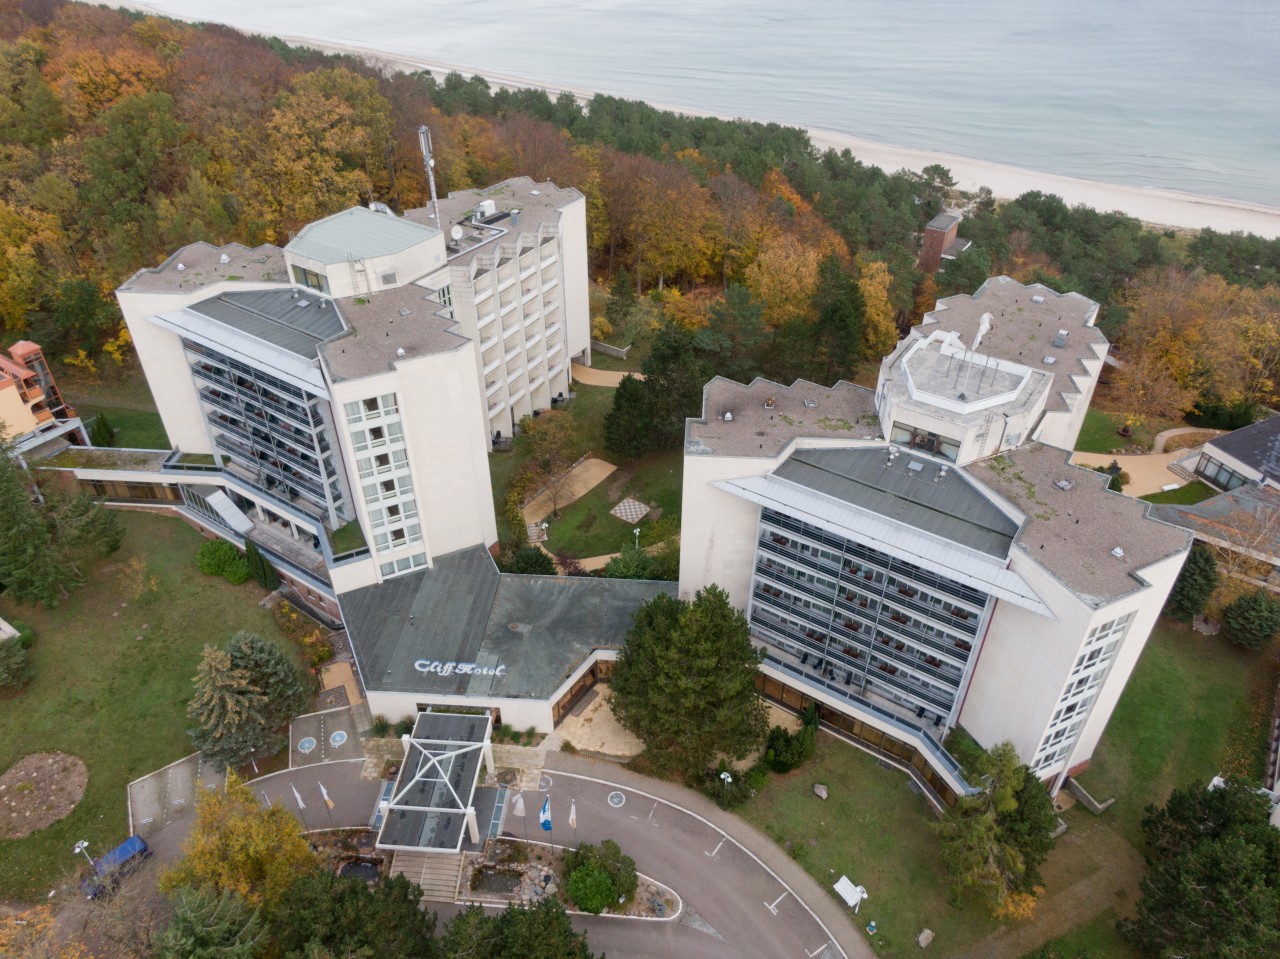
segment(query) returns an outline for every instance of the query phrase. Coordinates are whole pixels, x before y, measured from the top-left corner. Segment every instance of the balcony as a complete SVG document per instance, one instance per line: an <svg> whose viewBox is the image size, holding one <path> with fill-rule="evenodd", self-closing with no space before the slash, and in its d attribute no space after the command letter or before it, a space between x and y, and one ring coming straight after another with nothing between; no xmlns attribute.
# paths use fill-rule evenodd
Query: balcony
<svg viewBox="0 0 1280 959"><path fill-rule="evenodd" d="M482 372L486 377L504 363L502 356L498 356L484 366Z"/></svg>
<svg viewBox="0 0 1280 959"><path fill-rule="evenodd" d="M507 404L506 400L498 400L489 404L488 409L488 415L491 419L505 408Z"/></svg>
<svg viewBox="0 0 1280 959"><path fill-rule="evenodd" d="M524 321L524 327L527 329L542 318L542 315L540 311L536 311L531 313L526 313Z"/></svg>
<svg viewBox="0 0 1280 959"><path fill-rule="evenodd" d="M525 368L523 364L518 364L513 371L508 369L507 378L507 383L510 387L515 381L524 374ZM510 399L514 400L515 396L513 395Z"/></svg>
<svg viewBox="0 0 1280 959"><path fill-rule="evenodd" d="M499 293L506 291L516 282L517 278L510 269L500 273L500 281L497 289Z"/></svg>
<svg viewBox="0 0 1280 959"><path fill-rule="evenodd" d="M514 403L526 394L527 391L525 387L521 387L510 395L510 402Z"/></svg>
<svg viewBox="0 0 1280 959"><path fill-rule="evenodd" d="M520 331L521 327L518 323L503 331L502 338L504 341L510 338L511 336Z"/></svg>
<svg viewBox="0 0 1280 959"><path fill-rule="evenodd" d="M479 317L477 325L477 330L480 331L484 330L490 323L496 319L497 313L493 310L491 310Z"/></svg>
<svg viewBox="0 0 1280 959"><path fill-rule="evenodd" d="M474 304L478 307L484 302L493 296L494 292L493 287L488 287L484 289L477 291L474 297Z"/></svg>
<svg viewBox="0 0 1280 959"><path fill-rule="evenodd" d="M523 281L529 278L534 273L537 268L537 263L528 265L523 269L519 275L519 279ZM525 261L522 257L522 265Z"/></svg>
<svg viewBox="0 0 1280 959"><path fill-rule="evenodd" d="M540 342L542 338L542 334L536 333L526 338L524 346L526 352Z"/></svg>
<svg viewBox="0 0 1280 959"><path fill-rule="evenodd" d="M550 267L556 263L558 258L556 253L554 251L541 260L540 267L544 270Z"/></svg>
<svg viewBox="0 0 1280 959"><path fill-rule="evenodd" d="M558 278L553 277L542 285L542 293L546 294L558 285Z"/></svg>
<svg viewBox="0 0 1280 959"><path fill-rule="evenodd" d="M538 296L538 291L536 287L524 291L520 301L522 304L526 304Z"/></svg>
<svg viewBox="0 0 1280 959"><path fill-rule="evenodd" d="M503 385L503 381L500 379L489 381L486 385L485 394L486 398L493 396Z"/></svg>

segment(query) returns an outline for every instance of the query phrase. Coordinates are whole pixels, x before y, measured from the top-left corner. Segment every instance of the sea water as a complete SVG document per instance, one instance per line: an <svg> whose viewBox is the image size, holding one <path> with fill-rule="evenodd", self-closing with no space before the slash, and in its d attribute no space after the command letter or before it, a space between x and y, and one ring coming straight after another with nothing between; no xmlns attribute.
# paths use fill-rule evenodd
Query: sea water
<svg viewBox="0 0 1280 959"><path fill-rule="evenodd" d="M797 3L756 0L275 0L147 0L174 16L217 21L255 32L353 44L536 81L551 88L580 88L698 110L841 132L906 147L921 148L1119 184L1168 188L1280 207L1280 8L1275 0L813 0Z"/></svg>

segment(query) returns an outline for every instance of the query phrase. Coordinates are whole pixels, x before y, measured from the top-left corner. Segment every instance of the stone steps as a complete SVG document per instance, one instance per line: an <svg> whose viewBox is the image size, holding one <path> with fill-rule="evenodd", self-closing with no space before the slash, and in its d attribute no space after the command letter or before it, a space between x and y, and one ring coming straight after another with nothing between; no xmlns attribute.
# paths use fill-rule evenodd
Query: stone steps
<svg viewBox="0 0 1280 959"><path fill-rule="evenodd" d="M411 881L416 883L423 889L423 899L440 902L455 902L463 863L463 854L413 852L397 851L394 855L390 875L403 875Z"/></svg>

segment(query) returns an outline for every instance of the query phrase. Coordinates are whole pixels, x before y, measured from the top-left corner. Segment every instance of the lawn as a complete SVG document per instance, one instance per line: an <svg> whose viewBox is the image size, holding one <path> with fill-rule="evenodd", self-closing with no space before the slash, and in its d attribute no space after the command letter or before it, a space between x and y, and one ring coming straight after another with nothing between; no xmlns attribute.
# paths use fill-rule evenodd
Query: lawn
<svg viewBox="0 0 1280 959"><path fill-rule="evenodd" d="M576 398L568 404L566 411L573 423L574 448L571 453L574 459L589 452L604 456L603 419L611 408L614 392L613 388L576 385ZM511 532L503 527L503 507L512 479L525 460L518 441L512 451L489 453L489 465L500 536L504 541L509 540Z"/></svg>
<svg viewBox="0 0 1280 959"><path fill-rule="evenodd" d="M1195 782L1205 783L1221 769L1234 733L1250 724L1252 680L1271 675L1263 654L1242 650L1219 636L1205 637L1183 625L1163 618L1157 625L1119 701L1089 769L1078 779L1098 801L1117 800L1104 816L1113 818L1121 835L1140 849L1142 844L1141 820L1147 804L1162 805L1173 788ZM1255 742L1245 748L1265 749L1265 742Z"/></svg>
<svg viewBox="0 0 1280 959"><path fill-rule="evenodd" d="M1118 913L1114 910L1107 910L1090 922L1078 927L1067 934L1049 941L1045 947L1067 959L1073 959L1077 956L1086 953L1099 959L1142 959L1142 955L1121 937L1116 928ZM1026 955L1025 959L1037 959L1043 953L1038 949Z"/></svg>
<svg viewBox="0 0 1280 959"><path fill-rule="evenodd" d="M580 559L619 551L623 545L634 542L633 529L641 528L641 545L650 545L655 539L648 533L653 527L653 518L647 517L635 525L610 515L609 511L623 498L630 497L648 505L662 508L662 518L679 515L682 493L682 452L673 451L653 454L623 465L613 474L580 499L561 510L561 518L550 520L546 547L553 552L564 551Z"/></svg>
<svg viewBox="0 0 1280 959"><path fill-rule="evenodd" d="M1217 495L1218 491L1199 480L1194 480L1174 490L1148 494L1139 498L1148 502L1162 504L1192 505Z"/></svg>
<svg viewBox="0 0 1280 959"><path fill-rule="evenodd" d="M1127 439L1118 435L1117 431L1123 424L1124 420L1122 416L1105 412L1092 405L1087 411L1076 444L1076 451L1096 453L1109 453L1127 446L1136 445L1150 448L1155 433L1148 425L1133 427L1133 435Z"/></svg>
<svg viewBox="0 0 1280 959"><path fill-rule="evenodd" d="M77 411L85 421L87 429L89 421L99 414L104 414L115 432L115 446L119 448L167 450L172 448L158 412L106 407L78 407Z"/></svg>
<svg viewBox="0 0 1280 959"><path fill-rule="evenodd" d="M269 611L257 605L264 593L251 583L235 587L194 570L194 555L203 538L180 520L137 512L120 512L128 533L120 551L88 569L89 581L54 610L24 607L0 596L0 615L30 624L36 637L31 653L37 676L21 693L0 697L0 771L31 751L58 750L78 755L90 768L86 794L71 816L25 839L0 841L0 899L38 900L78 867L71 847L83 838L100 854L126 837L126 783L192 752L185 709L203 645L225 641L235 629L249 629L274 638L281 638ZM125 603L119 595L118 570L134 556L142 558L158 580L159 591L142 600Z"/></svg>
<svg viewBox="0 0 1280 959"><path fill-rule="evenodd" d="M927 827L935 819L923 797L912 791L906 774L880 766L874 758L824 733L819 738L816 758L792 774L771 777L769 785L738 811L741 816L781 844L827 890L841 874L868 888L870 898L858 918L860 926L874 919L878 925L876 954L889 957L918 955L915 937L926 926L937 933L929 954L947 957L964 951L997 927L984 908L974 901L959 908L950 905L938 840ZM828 785L829 800L819 800L811 790L816 781Z"/></svg>

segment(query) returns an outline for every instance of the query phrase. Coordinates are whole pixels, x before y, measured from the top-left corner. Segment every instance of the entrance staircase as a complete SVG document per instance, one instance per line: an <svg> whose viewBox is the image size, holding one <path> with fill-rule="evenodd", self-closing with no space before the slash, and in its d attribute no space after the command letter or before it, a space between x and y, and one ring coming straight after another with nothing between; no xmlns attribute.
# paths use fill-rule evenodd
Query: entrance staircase
<svg viewBox="0 0 1280 959"><path fill-rule="evenodd" d="M394 855L391 868L391 876L402 875L422 887L424 900L452 903L456 901L463 860L462 854L414 852L397 851Z"/></svg>

